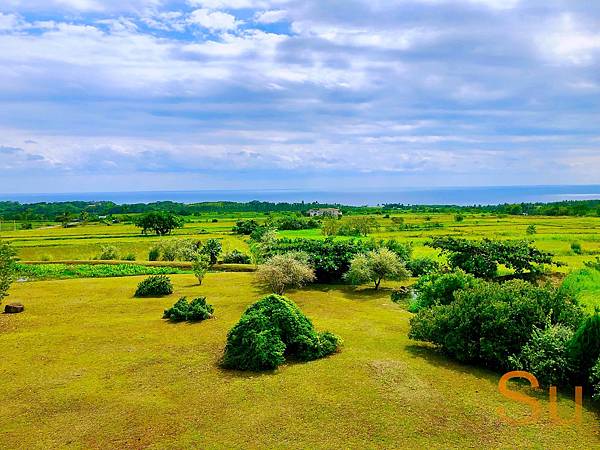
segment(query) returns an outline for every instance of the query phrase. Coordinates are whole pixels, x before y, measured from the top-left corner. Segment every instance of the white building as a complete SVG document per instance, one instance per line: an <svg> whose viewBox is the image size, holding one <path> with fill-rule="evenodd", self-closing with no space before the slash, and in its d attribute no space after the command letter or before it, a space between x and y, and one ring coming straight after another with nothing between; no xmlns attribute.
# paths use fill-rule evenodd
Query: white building
<svg viewBox="0 0 600 450"><path fill-rule="evenodd" d="M339 209L335 208L322 208L318 209L312 209L308 211L308 215L311 217L324 217L322 216L338 217L342 216L342 212Z"/></svg>

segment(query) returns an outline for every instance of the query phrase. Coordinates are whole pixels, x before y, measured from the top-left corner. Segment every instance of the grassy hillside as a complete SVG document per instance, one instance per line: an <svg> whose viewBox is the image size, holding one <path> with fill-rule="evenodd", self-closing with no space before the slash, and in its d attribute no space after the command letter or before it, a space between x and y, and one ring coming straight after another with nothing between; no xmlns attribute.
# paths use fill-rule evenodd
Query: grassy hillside
<svg viewBox="0 0 600 450"><path fill-rule="evenodd" d="M192 275L173 275L175 294L162 299L135 299L131 297L141 277L50 281L14 284L9 300L26 302L27 312L16 316L0 315L0 336L3 352L0 368L0 448L143 448L221 448L225 447L270 448L401 448L497 447L508 448L597 448L600 444L599 415L585 406L582 424L558 427L549 422L547 394L539 394L544 413L541 423L520 428L502 423L495 409L504 405L515 418L528 410L498 394L498 374L452 362L427 346L407 340L409 313L389 300L389 291L355 291L348 287L316 286L289 294L321 330L332 330L346 341L341 353L309 363L283 365L277 372L256 374L224 371L218 365L228 331L246 307L262 295L249 273L210 273L200 288ZM215 306L215 318L199 324L170 324L161 320L162 311L182 295L194 296L202 294ZM570 393L559 400L559 411L564 418L572 415L573 403Z"/></svg>

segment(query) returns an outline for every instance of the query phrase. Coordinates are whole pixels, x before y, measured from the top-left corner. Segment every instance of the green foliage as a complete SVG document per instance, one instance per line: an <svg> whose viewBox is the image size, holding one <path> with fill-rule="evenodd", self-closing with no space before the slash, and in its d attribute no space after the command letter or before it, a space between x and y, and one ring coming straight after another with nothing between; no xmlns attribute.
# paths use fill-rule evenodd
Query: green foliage
<svg viewBox="0 0 600 450"><path fill-rule="evenodd" d="M340 220L331 218L323 221L322 228L322 233L328 236L332 236L336 235L341 236L366 236L374 230L378 229L379 225L375 219L371 217L361 217L356 216L352 217L346 218Z"/></svg>
<svg viewBox="0 0 600 450"><path fill-rule="evenodd" d="M439 272L442 268L440 262L432 258L428 257L421 257L419 258L409 259L406 263L407 269L411 272L412 276L417 277L423 276Z"/></svg>
<svg viewBox="0 0 600 450"><path fill-rule="evenodd" d="M584 262L584 266L588 268L593 269L599 272L600 272L600 257L595 257L595 260L593 261L588 261Z"/></svg>
<svg viewBox="0 0 600 450"><path fill-rule="evenodd" d="M277 221L276 226L278 230L294 230L315 229L320 227L321 225L319 221L313 218L306 218L291 216L286 216L281 218Z"/></svg>
<svg viewBox="0 0 600 450"><path fill-rule="evenodd" d="M406 286L402 286L402 287L394 289L391 294L391 298L392 302L396 303L400 303L406 300L411 296L413 292L411 288Z"/></svg>
<svg viewBox="0 0 600 450"><path fill-rule="evenodd" d="M489 279L497 275L498 264L502 264L520 274L526 271L537 272L541 270L540 265L545 264L559 265L553 261L552 254L539 250L526 241L502 241L486 239L479 241L472 241L452 237L440 236L432 239L427 245L440 250L447 255L451 267L461 269L478 277Z"/></svg>
<svg viewBox="0 0 600 450"><path fill-rule="evenodd" d="M258 268L256 275L258 281L269 288L273 293L281 295L289 288L299 288L315 280L314 270L307 264L308 255L300 252L289 252L281 255L274 255Z"/></svg>
<svg viewBox="0 0 600 450"><path fill-rule="evenodd" d="M369 251L374 247L373 244L358 240L335 241L331 238L327 238L323 240L301 239L282 239L273 243L264 250L266 256L294 251L304 252L309 255L309 264L315 271L316 281L320 283L332 283L342 281L342 277L350 269L350 262L355 255Z"/></svg>
<svg viewBox="0 0 600 450"><path fill-rule="evenodd" d="M518 354L531 337L534 327L545 329L547 325L561 324L570 328L576 327L581 320L582 312L576 301L560 290L550 287L541 287L519 280L513 280L502 284L481 281L471 288L456 291L452 303L445 305L439 305L421 309L410 321L411 330L408 336L412 339L430 342L441 347L446 353L463 362L477 362L489 367L504 370L510 369L509 357Z"/></svg>
<svg viewBox="0 0 600 450"><path fill-rule="evenodd" d="M126 254L128 255L123 256L123 260L126 261L135 261L136 259L136 258L135 254L131 253Z"/></svg>
<svg viewBox="0 0 600 450"><path fill-rule="evenodd" d="M451 303L454 299L455 292L462 289L466 289L474 287L478 281L473 275L466 273L458 268L457 270L447 273L435 273L420 277L415 284L414 288L417 293L416 297L411 303L408 310L415 313L422 309L437 305L446 305Z"/></svg>
<svg viewBox="0 0 600 450"><path fill-rule="evenodd" d="M537 229L536 225L532 224L531 224L527 227L526 232L526 234L529 235L533 235L537 234Z"/></svg>
<svg viewBox="0 0 600 450"><path fill-rule="evenodd" d="M37 264L28 265L22 264L16 264L16 270L17 276L33 280L65 279L76 278L92 278L121 277L145 275L175 274L182 273L190 273L180 269L168 267L158 267L146 266L135 264Z"/></svg>
<svg viewBox="0 0 600 450"><path fill-rule="evenodd" d="M583 252L582 245L578 242L572 242L570 246L573 253L577 255L579 255L583 254Z"/></svg>
<svg viewBox="0 0 600 450"><path fill-rule="evenodd" d="M562 281L562 288L566 290L576 297L581 304L586 307L588 312L592 313L597 307L600 307L600 266L596 269L593 264L588 263L586 267L572 272Z"/></svg>
<svg viewBox="0 0 600 450"><path fill-rule="evenodd" d="M590 371L600 357L600 313L596 313L586 318L577 330L569 344L569 355L571 360L579 375L579 381L586 381Z"/></svg>
<svg viewBox="0 0 600 450"><path fill-rule="evenodd" d="M206 297L201 297L195 298L189 303L186 297L181 297L172 307L164 311L163 318L168 319L173 322L180 322L185 321L196 322L205 320L211 318L214 312L214 307L206 302Z"/></svg>
<svg viewBox="0 0 600 450"><path fill-rule="evenodd" d="M102 260L118 260L119 258L119 253L117 248L113 245L102 245L100 249L100 253L99 254L95 259Z"/></svg>
<svg viewBox="0 0 600 450"><path fill-rule="evenodd" d="M273 370L283 363L286 357L302 361L307 361L321 358L335 352L341 344L341 339L330 332L316 333L312 323L301 311L295 303L284 297L274 294L265 297L249 307L244 313L238 323L229 331L222 364L227 368L252 371Z"/></svg>
<svg viewBox="0 0 600 450"><path fill-rule="evenodd" d="M217 239L211 238L206 241L201 248L201 252L209 257L210 263L212 265L216 264L218 260L218 257L222 250L222 246L221 242Z"/></svg>
<svg viewBox="0 0 600 450"><path fill-rule="evenodd" d="M402 280L407 279L410 275L403 263L395 253L385 247L379 249L370 251L367 253L361 253L353 258L348 272L344 275L344 279L353 284L360 284L368 282L374 283L375 289L378 289L382 280L386 279L391 280Z"/></svg>
<svg viewBox="0 0 600 450"><path fill-rule="evenodd" d="M158 261L160 257L160 249L156 246L155 246L151 248L149 252L148 259L150 261Z"/></svg>
<svg viewBox="0 0 600 450"><path fill-rule="evenodd" d="M142 229L142 233L147 234L149 230L153 232L157 235L166 235L171 233L174 229L183 227L183 220L177 216L167 211L154 211L135 217L134 220L134 224L138 227Z"/></svg>
<svg viewBox="0 0 600 450"><path fill-rule="evenodd" d="M16 272L16 252L9 243L0 241L0 302L8 295L8 291L15 278Z"/></svg>
<svg viewBox="0 0 600 450"><path fill-rule="evenodd" d="M251 264L251 258L249 255L245 254L235 248L234 250L229 253L223 255L223 263L228 264Z"/></svg>
<svg viewBox="0 0 600 450"><path fill-rule="evenodd" d="M454 218L455 221L458 222L463 222L465 218L465 216L461 214L456 214Z"/></svg>
<svg viewBox="0 0 600 450"><path fill-rule="evenodd" d="M236 225L231 230L236 234L247 235L251 235L260 225L254 220L240 220L236 222Z"/></svg>
<svg viewBox="0 0 600 450"><path fill-rule="evenodd" d="M208 255L200 254L197 258L192 264L192 269L194 274L197 279L199 284L201 285L204 277L208 271L210 267L210 259Z"/></svg>
<svg viewBox="0 0 600 450"><path fill-rule="evenodd" d="M600 401L600 359L599 359L592 368L589 379L589 383L592 387L593 397L594 400Z"/></svg>
<svg viewBox="0 0 600 450"><path fill-rule="evenodd" d="M136 297L156 297L168 295L173 293L173 286L169 278L165 275L153 275L140 282L134 295Z"/></svg>
<svg viewBox="0 0 600 450"><path fill-rule="evenodd" d="M554 325L542 330L534 326L532 335L528 342L522 348L519 355L509 358L510 364L514 370L524 370L534 374L542 386L564 386L568 384L573 374L573 369L568 352L568 345L573 336L573 330L561 325Z"/></svg>

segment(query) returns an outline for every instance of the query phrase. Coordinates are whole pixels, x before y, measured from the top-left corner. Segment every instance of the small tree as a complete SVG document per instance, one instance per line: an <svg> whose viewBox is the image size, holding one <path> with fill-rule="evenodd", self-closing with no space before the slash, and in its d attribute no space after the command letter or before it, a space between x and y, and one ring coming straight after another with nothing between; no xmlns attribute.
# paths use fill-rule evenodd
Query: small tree
<svg viewBox="0 0 600 450"><path fill-rule="evenodd" d="M201 285L204 277L208 271L210 264L210 258L206 255L203 254L198 256L198 257L192 264L192 269L194 274L198 280L198 284Z"/></svg>
<svg viewBox="0 0 600 450"><path fill-rule="evenodd" d="M210 264L213 265L217 263L218 257L222 250L222 245L220 241L216 239L212 238L207 240L204 244L202 248L202 253L208 256L210 260Z"/></svg>
<svg viewBox="0 0 600 450"><path fill-rule="evenodd" d="M183 220L170 212L159 211L157 212L150 212L134 218L133 222L138 227L142 229L142 234L147 234L148 231L152 231L158 235L166 235L171 233L174 229L183 227Z"/></svg>
<svg viewBox="0 0 600 450"><path fill-rule="evenodd" d="M314 270L307 264L308 255L302 255L298 252L291 252L286 254L276 255L267 260L264 264L260 266L257 272L257 277L260 283L269 287L273 293L283 295L286 289L293 287L299 288L310 282L314 281L315 277Z"/></svg>
<svg viewBox="0 0 600 450"><path fill-rule="evenodd" d="M8 295L8 291L15 277L16 269L16 265L15 250L8 243L0 242L0 301Z"/></svg>
<svg viewBox="0 0 600 450"><path fill-rule="evenodd" d="M352 259L349 271L345 274L344 278L353 284L360 284L368 282L373 282L377 290L382 280L386 279L393 280L403 280L409 277L410 274L400 259L397 254L386 248L381 248L367 253L360 254Z"/></svg>
<svg viewBox="0 0 600 450"><path fill-rule="evenodd" d="M526 232L527 235L534 235L538 232L537 231L536 225L532 224L528 226Z"/></svg>

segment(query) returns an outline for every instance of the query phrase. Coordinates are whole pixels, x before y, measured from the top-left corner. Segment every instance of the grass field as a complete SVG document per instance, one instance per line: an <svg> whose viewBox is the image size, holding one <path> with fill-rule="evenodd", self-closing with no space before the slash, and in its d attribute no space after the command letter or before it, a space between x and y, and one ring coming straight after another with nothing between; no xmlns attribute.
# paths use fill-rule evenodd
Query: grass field
<svg viewBox="0 0 600 450"><path fill-rule="evenodd" d="M47 281L14 284L10 299L26 303L26 314L0 316L0 338L4 356L0 368L0 448L285 448L452 448L600 448L599 415L586 404L581 425L555 426L548 419L546 395L540 395L544 413L541 423L524 427L502 423L495 408L505 405L515 417L527 411L518 404L505 399L497 392L498 374L452 362L426 346L407 340L409 313L389 300L389 291L356 291L348 287L316 286L289 294L321 330L332 330L346 341L341 353L314 362L283 365L277 372L257 374L223 371L218 365L228 330L239 318L244 309L262 294L249 273L210 273L199 287L192 275L172 275L176 293L161 299L134 299L132 295L141 277ZM199 324L169 324L161 319L162 311L182 295L193 296L203 294L216 307L215 318ZM570 417L574 404L568 395L559 399L561 415Z"/></svg>
<svg viewBox="0 0 600 450"><path fill-rule="evenodd" d="M442 228L396 231L391 218L375 216L380 227L369 236L378 239L394 238L400 241L413 243L415 256L437 254L423 244L432 236L447 235L477 239L486 237L502 239L531 239L540 249L554 253L566 266L558 269L563 272L582 267L584 262L600 254L600 218L518 216L466 215L464 221L456 223L452 214L399 214L407 225L423 226L429 223L439 223ZM71 228L63 228L59 226L38 228L31 230L1 231L0 238L10 241L17 249L22 260L87 260L97 255L102 244L116 245L122 255L133 253L137 260L147 260L149 249L158 242L169 237L141 236L139 230L132 225L122 224L105 225L92 224ZM248 239L231 233L231 228L240 217L251 218L249 214L194 217L181 229L175 230L174 236L203 239L216 238L222 240L224 251L236 249L248 251ZM302 237L318 239L324 238L319 229L279 232L279 237ZM581 243L583 254L577 255L570 249L573 242ZM538 232L534 235L526 235L527 226L535 224ZM265 221L265 215L255 215L257 221Z"/></svg>

